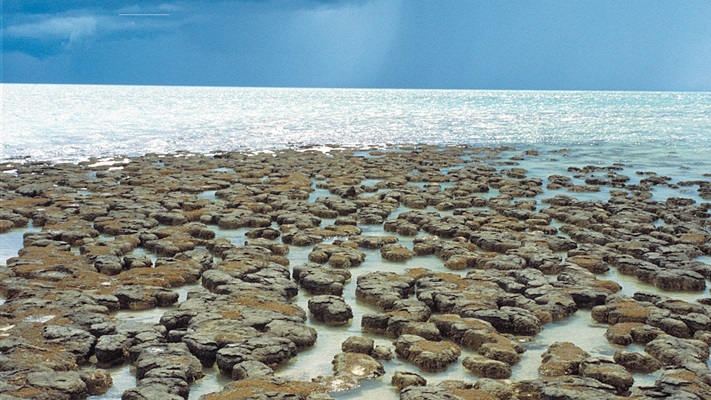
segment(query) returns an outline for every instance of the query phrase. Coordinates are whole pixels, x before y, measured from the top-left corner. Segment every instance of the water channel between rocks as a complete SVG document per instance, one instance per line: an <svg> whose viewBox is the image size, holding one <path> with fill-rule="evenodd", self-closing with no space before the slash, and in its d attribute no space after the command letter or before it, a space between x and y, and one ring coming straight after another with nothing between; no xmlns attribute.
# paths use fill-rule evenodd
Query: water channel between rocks
<svg viewBox="0 0 711 400"><path fill-rule="evenodd" d="M364 314L377 313L379 309L356 298L356 282L359 276L378 271L401 273L408 268L425 268L437 272L463 274L467 271L453 271L444 267L444 261L432 255L414 257L404 262L390 262L383 259L379 250L361 249L366 255L365 262L360 266L349 270L353 276L344 288L343 298L353 309L353 318L349 323L336 327L317 321L310 315L305 324L318 330L318 338L314 346L304 349L294 358L275 369L276 376L289 380L309 381L319 376L327 376L333 373L332 359L341 351L341 344L348 336L361 336L374 339L376 344L392 348L393 339L381 335L361 332L361 320ZM542 331L523 343L526 350L520 362L512 367L512 380L537 379L542 354L554 342L570 341L595 357L611 359L615 351L625 347L610 344L604 335L609 326L594 321L589 310L580 309L567 318L544 325ZM441 372L426 372L397 356L389 361L382 361L386 374L374 380L362 382L359 388L331 394L336 399L376 398L381 399L398 399L400 394L389 384L394 372L406 371L420 374L431 384L447 380L472 381L478 379L458 362L451 365ZM643 283L633 276L621 274L613 267L607 272L596 275L598 279L607 279L618 283L622 286L621 294L631 296L640 291L691 302L701 298L709 298L709 281L704 291L688 292L663 291L651 284ZM119 311L111 314L116 320L157 323L167 310L176 309L187 297L190 291L203 290L199 282L174 289L179 294L178 303L169 307L160 307L142 311ZM88 397L94 400L119 399L124 390L136 386L135 367L126 364L108 369L113 379L113 386L105 394ZM221 374L216 366L202 369L205 376L190 386L190 399L197 399L208 393L219 391L232 380ZM22 229L15 229L0 235L0 263L15 256L22 247L22 238L25 233L39 232L40 228L32 226ZM604 187L600 192L569 193L563 190L546 190L535 198L537 212L549 206L539 201L562 193L581 200L607 201L611 195L610 188ZM415 236L404 236L384 231L382 224L358 224L363 235L384 236L396 236L401 244L412 250L414 239L429 236L422 230ZM543 168L538 162L521 160L516 167L528 169L528 175L544 178L555 173L565 173L565 166L553 163L553 167ZM652 191L654 200L663 201L671 197L688 197L697 202L704 201L693 190L662 187ZM226 238L235 246L242 246L250 240L244 237L249 228L225 229L210 225L217 239ZM300 247L291 245L288 257L291 267L308 262L313 246ZM421 190L441 191L453 188L454 182L413 182L409 184ZM634 374L636 387L653 385L660 373ZM307 201L314 202L321 198L334 197L328 190L316 186L321 181L313 180L314 189ZM308 310L308 300L314 296L301 287L293 302L304 310ZM218 203L223 201L215 197L215 189L198 194L196 198ZM133 255L148 256L154 264L158 256L141 248L135 248ZM429 205L423 211L437 212L440 216L455 215L453 210L443 211ZM411 209L401 205L387 217L392 219ZM636 168L626 167L622 172L639 182L641 177L633 172ZM361 182L362 186L376 187L383 179L367 179ZM480 195L486 199L497 198L499 190L493 189ZM644 347L634 344L625 349L644 353ZM335 219L322 218L321 226L335 225ZM460 359L477 353L463 348ZM702 256L696 260L709 265L711 258ZM219 172L230 174L236 173L232 168L221 168ZM323 243L332 243L346 237L331 237ZM373 193L387 192L388 188L380 188ZM560 227L561 223L554 220L550 226ZM109 236L101 236L106 242L113 239ZM445 175L453 167L441 169ZM655 221L655 226L663 226L663 221ZM558 236L569 237L564 233L559 231ZM74 253L79 254L78 248L73 248ZM499 165L498 169L511 168ZM6 301L0 297L0 305ZM274 222L273 228L280 229ZM81 196L90 194L84 191Z"/></svg>

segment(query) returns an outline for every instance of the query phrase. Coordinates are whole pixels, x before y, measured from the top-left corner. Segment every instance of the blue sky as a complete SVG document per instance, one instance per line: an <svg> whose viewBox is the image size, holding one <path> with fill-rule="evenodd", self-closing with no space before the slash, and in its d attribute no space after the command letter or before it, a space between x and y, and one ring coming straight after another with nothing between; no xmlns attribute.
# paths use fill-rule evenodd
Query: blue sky
<svg viewBox="0 0 711 400"><path fill-rule="evenodd" d="M283 0L109 1L71 0L63 1L3 0L2 70L4 82L305 87L363 87L472 89L659 90L684 90L711 91L711 1L705 0L537 0Z"/></svg>

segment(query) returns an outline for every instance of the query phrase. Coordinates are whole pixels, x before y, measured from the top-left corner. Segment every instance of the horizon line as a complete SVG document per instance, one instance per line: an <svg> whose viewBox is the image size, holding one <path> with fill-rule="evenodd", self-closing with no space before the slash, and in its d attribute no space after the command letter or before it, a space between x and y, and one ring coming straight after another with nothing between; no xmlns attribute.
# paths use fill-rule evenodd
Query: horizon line
<svg viewBox="0 0 711 400"><path fill-rule="evenodd" d="M120 83L75 83L47 82L0 82L0 85L56 85L79 86L132 86L136 87L143 86L147 87L216 88L266 89L291 89L334 90L412 90L435 91L488 91L547 92L601 92L652 93L711 93L711 90L667 89L603 89L543 88L445 88L411 87L341 87L297 86L260 86L238 85L223 85L175 84L171 85L167 84L142 84Z"/></svg>

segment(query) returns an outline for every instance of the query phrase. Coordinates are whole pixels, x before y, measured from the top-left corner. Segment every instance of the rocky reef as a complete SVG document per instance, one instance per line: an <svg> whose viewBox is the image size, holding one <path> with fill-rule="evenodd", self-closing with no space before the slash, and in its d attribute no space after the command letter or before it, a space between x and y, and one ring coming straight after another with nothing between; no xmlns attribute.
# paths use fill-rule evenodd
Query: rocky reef
<svg viewBox="0 0 711 400"><path fill-rule="evenodd" d="M383 398L420 399L711 399L711 375L708 365L711 336L711 301L706 290L711 273L710 214L711 180L684 181L620 164L570 167L546 176L535 176L520 165L560 162L533 149L414 146L383 150L334 149L326 153L308 148L263 153L221 152L209 155L183 153L85 161L77 164L8 163L0 177L0 238L23 232L22 245L0 270L0 399L99 399L113 385L109 368L131 364L135 369L135 387L123 387L122 400L195 398L190 389L207 374L218 373L233 381L201 399L329 399L366 386ZM581 311L589 312L591 323L604 326L609 354L592 354L581 347L575 330L543 351L535 379L520 379L515 372L541 332ZM305 352L319 347L323 333L338 334L338 348L324 351L332 366L330 373L317 372L305 379L290 379L284 372ZM157 322L123 320L117 312L160 310ZM629 292L617 276L646 290ZM639 374L655 377L652 384L636 384ZM654 196L660 190L674 195Z"/></svg>

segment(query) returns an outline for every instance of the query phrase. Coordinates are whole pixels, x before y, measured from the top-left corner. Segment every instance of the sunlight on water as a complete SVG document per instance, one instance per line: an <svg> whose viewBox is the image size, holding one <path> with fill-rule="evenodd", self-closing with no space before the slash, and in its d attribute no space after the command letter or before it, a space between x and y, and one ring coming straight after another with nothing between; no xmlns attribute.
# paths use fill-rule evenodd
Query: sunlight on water
<svg viewBox="0 0 711 400"><path fill-rule="evenodd" d="M0 234L0 266L4 266L7 265L7 260L18 256L18 252L23 246L23 237L24 233L37 232L41 230L31 225L25 228L17 228L5 233Z"/></svg>
<svg viewBox="0 0 711 400"><path fill-rule="evenodd" d="M150 152L167 153L182 150L201 152L236 149L261 150L327 142L348 145L395 143L470 144L488 145L517 144L565 147L587 145L591 162L603 155L627 154L639 159L650 159L645 152L652 148L674 150L684 158L691 154L709 154L711 93L503 91L390 90L351 89L347 90L205 87L165 87L3 84L4 102L2 114L6 130L0 160L30 155L35 159L73 160L116 154L136 155Z"/></svg>

